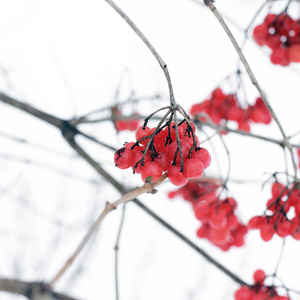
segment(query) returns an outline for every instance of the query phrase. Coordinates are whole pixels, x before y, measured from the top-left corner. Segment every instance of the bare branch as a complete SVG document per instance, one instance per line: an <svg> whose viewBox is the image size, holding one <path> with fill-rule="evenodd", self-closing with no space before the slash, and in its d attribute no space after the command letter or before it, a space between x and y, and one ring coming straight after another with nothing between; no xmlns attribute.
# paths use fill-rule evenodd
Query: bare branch
<svg viewBox="0 0 300 300"><path fill-rule="evenodd" d="M176 106L176 102L174 96L173 89L169 72L166 64L155 49L150 42L140 30L129 17L125 14L123 10L119 7L111 0L105 0L125 21L134 31L147 46L157 60L165 75L168 85L169 88L170 104L173 108Z"/></svg>
<svg viewBox="0 0 300 300"><path fill-rule="evenodd" d="M0 278L0 291L6 292L14 294L22 295L30 299L41 299L41 295L49 297L46 299L61 300L76 300L75 298L56 292L52 290L50 286L44 283L40 282L29 282L4 278ZM42 298L45 299L47 298Z"/></svg>
<svg viewBox="0 0 300 300"><path fill-rule="evenodd" d="M90 239L98 230L100 225L108 213L116 209L120 205L128 202L143 194L147 193L151 193L155 187L159 186L167 177L167 173L164 173L161 177L152 183L147 182L146 181L144 185L125 194L119 199L112 203L111 204L107 202L104 209L92 225L76 249L70 258L66 262L64 265L54 277L50 282L50 286L51 285L55 284L72 264L84 248Z"/></svg>

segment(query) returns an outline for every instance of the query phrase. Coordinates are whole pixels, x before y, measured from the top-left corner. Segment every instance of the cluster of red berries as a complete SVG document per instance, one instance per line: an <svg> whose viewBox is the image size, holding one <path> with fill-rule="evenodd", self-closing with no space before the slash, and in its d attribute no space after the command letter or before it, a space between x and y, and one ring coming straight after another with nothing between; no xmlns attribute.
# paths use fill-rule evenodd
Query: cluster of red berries
<svg viewBox="0 0 300 300"><path fill-rule="evenodd" d="M253 31L253 35L254 39L260 46L267 45L272 51L270 58L273 64L278 64L283 66L287 66L291 62L300 62L300 20L296 20L291 18L287 13L282 13L278 15L274 14L268 14L263 23L255 27Z"/></svg>
<svg viewBox="0 0 300 300"><path fill-rule="evenodd" d="M178 130L178 136L180 143L179 147L176 136L175 123L173 122L166 124L166 126L158 129L156 127L150 128L146 126L142 126L137 129L135 136L136 142L127 143L115 153L114 158L115 165L121 169L132 168L134 173L141 174L142 181L145 181L147 177L152 176L154 181L158 179L164 171L167 171L169 180L176 186L183 185L190 179L196 179L201 177L204 170L210 165L211 159L209 152L204 148L200 147L199 139L195 136L196 128L192 122L190 126L186 121L179 123Z"/></svg>
<svg viewBox="0 0 300 300"><path fill-rule="evenodd" d="M275 182L272 186L272 197L268 200L266 212L263 216L256 216L250 219L248 225L248 229L259 229L261 237L264 241L268 241L272 239L272 238L275 233L279 236L284 238L290 235L296 240L300 240L300 191L298 185L292 184L289 186L285 186L279 182ZM292 217L288 217L289 211Z"/></svg>
<svg viewBox="0 0 300 300"><path fill-rule="evenodd" d="M200 202L194 206L195 217L203 223L197 232L198 237L202 238L206 238L212 243L220 248L224 251L230 250L228 249L233 246L239 247L244 245L244 237L248 231L247 226L243 225L240 221L235 213L235 210L237 206L237 202L232 198L226 198L222 200L219 199L212 202L208 201Z"/></svg>
<svg viewBox="0 0 300 300"><path fill-rule="evenodd" d="M169 192L169 198L173 198L177 195L181 196L192 204L196 218L201 221L202 225L197 232L198 237L207 239L212 243L220 248L224 251L226 251L232 246L241 247L244 243L244 237L247 232L247 226L241 224L234 212L237 206L237 202L232 198L227 198L222 200L218 199L217 190L220 186L216 182L206 181L189 181L187 184L176 191Z"/></svg>
<svg viewBox="0 0 300 300"><path fill-rule="evenodd" d="M135 131L139 127L140 121L139 119L128 119L120 120L122 119L114 121L114 123L115 127L118 132L121 131L129 130L130 131ZM116 109L114 110L113 111L113 117L119 117L123 116L123 115L120 109ZM134 114L133 112L133 116L138 116L139 114L135 112Z"/></svg>
<svg viewBox="0 0 300 300"><path fill-rule="evenodd" d="M291 299L287 296L279 296L275 286L270 286L264 285L264 283L266 276L265 272L262 270L257 270L256 272L255 270L253 277L254 281L254 285L250 286L242 286L235 292L234 299L237 300L263 300L267 299L278 300L289 300Z"/></svg>
<svg viewBox="0 0 300 300"><path fill-rule="evenodd" d="M216 88L212 93L210 97L201 103L193 105L190 111L191 116L196 116L197 114L204 113L208 115L214 123L219 124L223 124L229 121L233 121L237 123L239 129L250 132L250 126L251 122L257 123L270 124L272 117L270 112L260 97L256 99L255 105L249 105L245 108L240 105L237 98L235 94L225 94L221 88ZM200 120L204 121L207 119L204 117L200 117Z"/></svg>

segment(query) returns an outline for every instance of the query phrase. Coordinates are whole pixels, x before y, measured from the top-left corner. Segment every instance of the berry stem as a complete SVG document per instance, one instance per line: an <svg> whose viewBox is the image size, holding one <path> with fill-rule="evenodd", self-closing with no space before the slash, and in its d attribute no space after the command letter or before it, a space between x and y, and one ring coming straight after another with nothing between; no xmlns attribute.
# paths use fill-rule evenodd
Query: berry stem
<svg viewBox="0 0 300 300"><path fill-rule="evenodd" d="M169 89L170 105L172 108L176 108L176 103L173 91L173 89L169 72L166 64L163 60L150 42L146 37L135 24L124 12L124 11L111 0L103 0L105 1L116 11L133 30L146 45L158 62L163 71L167 81Z"/></svg>

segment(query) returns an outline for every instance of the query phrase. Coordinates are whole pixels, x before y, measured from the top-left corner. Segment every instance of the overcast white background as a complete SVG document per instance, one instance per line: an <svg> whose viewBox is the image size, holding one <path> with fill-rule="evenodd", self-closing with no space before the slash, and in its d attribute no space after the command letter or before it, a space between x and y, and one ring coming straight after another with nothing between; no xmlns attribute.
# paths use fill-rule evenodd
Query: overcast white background
<svg viewBox="0 0 300 300"><path fill-rule="evenodd" d="M137 97L161 95L161 100L137 106L141 114L147 114L167 104L168 90L164 75L154 57L124 21L103 1L6 1L0 0L0 90L60 118L68 119L127 99L132 90ZM0 102L0 276L30 281L49 281L69 256L106 202L116 200L119 194L102 179L81 159L77 158L56 129ZM116 2L131 18L148 38L168 65L177 102L188 110L192 104L204 100L223 78L236 69L237 56L227 37L209 10L190 0L124 0ZM133 204L128 204L119 253L120 299L163 300L201 299L220 300L233 299L233 293L239 286ZM179 199L168 200L166 194L173 186L167 182L160 187L157 195L146 195L139 198L166 220L247 282L251 283L253 271L260 267L269 274L273 274L279 255L282 240L275 236L270 243L262 242L257 231L248 233L245 247L223 252L195 236L199 225L187 203ZM285 171L283 151L275 145L240 136L228 135L225 140L231 154L231 178L255 181L249 184L228 183L231 194L238 200L240 218L246 223L254 214L261 214L270 195L270 184L262 190L260 185L274 171ZM58 283L55 289L80 299L115 299L114 266L114 249L121 213L120 209L108 215L97 236L91 245ZM288 135L296 133L299 129L299 66L283 67L271 65L266 49L262 50L250 38L245 47L245 54ZM263 1L253 0L218 0L215 5L241 29L246 27ZM299 279L300 274L299 241L288 238L278 273L288 287L300 290ZM114 168L112 152L82 139L77 139L88 152L121 182L133 187L142 184L139 176ZM134 133L122 133L117 136L111 123L100 123L96 125L82 126L81 129L117 148L127 141L133 141ZM212 164L206 174L213 176L225 175L228 166L225 152L218 140L213 138L215 153L209 143L202 144L212 151ZM253 125L253 132L280 139L280 134L275 124L267 126ZM245 81L250 103L259 95L245 76ZM26 139L31 143L22 144L5 137L3 133ZM243 40L243 32L228 22L239 42ZM0 299L14 299L18 297L1 293ZM263 20L266 9L257 18L256 24ZM274 10L285 7L281 0ZM293 7L294 14L300 10L296 3ZM222 174L218 173L217 161L220 162ZM299 295L291 294L293 300L300 299ZM199 139L204 141L205 135L200 132ZM293 142L299 142L300 137L296 136Z"/></svg>

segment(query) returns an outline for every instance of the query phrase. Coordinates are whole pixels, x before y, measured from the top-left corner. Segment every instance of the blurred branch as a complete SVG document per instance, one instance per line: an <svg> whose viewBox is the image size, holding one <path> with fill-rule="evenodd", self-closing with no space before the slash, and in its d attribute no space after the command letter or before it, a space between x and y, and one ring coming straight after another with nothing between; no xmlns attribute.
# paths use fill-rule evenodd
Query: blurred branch
<svg viewBox="0 0 300 300"><path fill-rule="evenodd" d="M44 283L40 282L29 282L4 278L0 278L0 291L21 295L26 297L31 300L41 300L45 299L49 300L53 299L54 300L76 300L75 298L53 291L50 286Z"/></svg>
<svg viewBox="0 0 300 300"><path fill-rule="evenodd" d="M94 222L70 258L66 261L64 265L58 272L50 282L50 286L51 285L55 284L72 264L84 248L93 235L98 231L100 225L104 219L111 211L116 209L119 205L124 204L136 198L136 197L146 193L155 193L157 192L154 188L160 185L167 177L167 173L164 173L160 178L153 182L145 182L142 186L131 191L125 194L120 198L112 203L107 202L104 209L98 217Z"/></svg>

